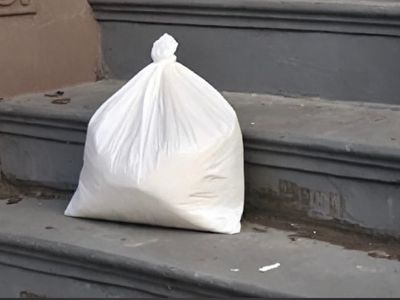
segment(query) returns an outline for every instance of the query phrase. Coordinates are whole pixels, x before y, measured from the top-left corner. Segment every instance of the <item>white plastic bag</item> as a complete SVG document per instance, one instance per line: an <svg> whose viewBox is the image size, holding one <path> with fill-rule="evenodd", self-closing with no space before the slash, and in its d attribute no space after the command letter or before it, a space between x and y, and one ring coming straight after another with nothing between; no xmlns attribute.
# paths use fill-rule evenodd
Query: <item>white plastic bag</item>
<svg viewBox="0 0 400 300"><path fill-rule="evenodd" d="M243 150L241 132L235 112L219 92L197 75L181 64L176 62L175 52L178 44L171 35L165 34L154 43L151 55L154 62L147 66L103 104L92 117L89 124L85 147L84 164L80 177L79 185L64 214L70 216L149 224L233 234L239 232L244 200Z"/></svg>

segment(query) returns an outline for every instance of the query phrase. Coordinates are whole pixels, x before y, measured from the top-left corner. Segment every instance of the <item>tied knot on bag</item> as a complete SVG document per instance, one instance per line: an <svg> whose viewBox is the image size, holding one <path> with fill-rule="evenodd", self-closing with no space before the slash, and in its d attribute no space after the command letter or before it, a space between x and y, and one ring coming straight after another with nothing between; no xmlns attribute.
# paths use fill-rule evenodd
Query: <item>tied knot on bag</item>
<svg viewBox="0 0 400 300"><path fill-rule="evenodd" d="M159 62L169 62L167 61L175 62L176 60L175 52L176 52L178 46L178 42L170 35L165 33L165 34L161 36L158 40L154 42L151 54L151 56L154 62L158 63Z"/></svg>

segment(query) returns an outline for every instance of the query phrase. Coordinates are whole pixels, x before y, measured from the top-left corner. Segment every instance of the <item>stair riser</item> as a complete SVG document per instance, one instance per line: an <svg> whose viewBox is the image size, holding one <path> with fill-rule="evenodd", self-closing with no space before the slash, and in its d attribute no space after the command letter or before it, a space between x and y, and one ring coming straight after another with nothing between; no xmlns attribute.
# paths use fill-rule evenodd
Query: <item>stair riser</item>
<svg viewBox="0 0 400 300"><path fill-rule="evenodd" d="M322 221L335 221L342 226L363 231L400 237L400 184L348 178L289 169L278 168L262 165L246 164L246 202L249 207L256 207L261 214L282 216L296 222L301 218Z"/></svg>
<svg viewBox="0 0 400 300"><path fill-rule="evenodd" d="M400 138L398 130L400 115L397 106L356 104L299 98L294 99L269 95L223 93L237 113L244 139L247 192L246 202L248 208L255 207L266 216L272 214L295 218L305 218L309 220L323 220L334 226L346 224L351 228L399 236L400 230L400 162L398 142ZM42 95L29 95L10 101L4 101L0 107L0 171L14 181L72 191L76 188L82 166L87 124L94 111L111 95L120 88L123 82L104 81L98 83L65 89L65 94L73 100L66 106L54 106Z"/></svg>
<svg viewBox="0 0 400 300"><path fill-rule="evenodd" d="M26 184L42 186L64 190L75 190L78 181L81 168L84 148L83 144L72 144L64 142L42 139L26 136L20 136L0 134L0 160L1 171L9 180Z"/></svg>
<svg viewBox="0 0 400 300"><path fill-rule="evenodd" d="M333 99L400 104L400 87L398 83L400 76L400 69L394 62L400 61L400 27L389 22L393 20L383 18L374 20L359 17L347 20L343 20L336 16L337 20L324 21L326 15L298 14L291 12L283 15L270 10L250 12L246 18L235 17L236 11L232 12L228 9L216 12L211 8L208 15L194 16L196 12L189 16L172 7L169 14L155 8L147 8L147 12L136 11L136 7L131 8L135 12L130 12L125 6L119 10L98 9L94 4L95 12L102 29L102 46L105 62L109 69L109 76L121 79L129 79L151 61L150 54L152 42L165 32L172 34L180 43L177 55L180 61L205 78L220 90L255 93L266 93L284 95L312 96ZM212 14L222 14L219 19Z"/></svg>
<svg viewBox="0 0 400 300"><path fill-rule="evenodd" d="M302 217L312 220L335 221L349 226L358 225L360 230L370 231L400 237L400 184L395 182L383 182L376 179L362 179L350 176L345 177L332 175L324 172L328 170L323 164L323 160L317 160L311 165L320 166L320 171L310 169L305 170L295 164L296 158L292 158L294 162L285 165L283 157L278 155L274 160L274 165L268 165L268 160L256 159L251 150L247 148L245 144L246 167L245 171L246 181L246 202L249 207L256 207L260 212L264 211L268 214L272 213L294 219ZM81 168L84 147L83 143L70 143L20 136L6 135L2 134L0 149L1 171L9 178L21 183L30 184L66 190L75 190ZM357 168L347 165L350 174L360 174ZM263 153L264 158L269 153ZM298 163L301 159L297 158Z"/></svg>

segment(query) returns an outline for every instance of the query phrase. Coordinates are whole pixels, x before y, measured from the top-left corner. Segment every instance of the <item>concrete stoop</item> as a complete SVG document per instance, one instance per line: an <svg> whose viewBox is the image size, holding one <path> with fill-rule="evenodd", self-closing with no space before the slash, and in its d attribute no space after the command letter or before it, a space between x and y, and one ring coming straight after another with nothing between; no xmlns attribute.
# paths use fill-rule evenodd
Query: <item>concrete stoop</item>
<svg viewBox="0 0 400 300"><path fill-rule="evenodd" d="M254 224L244 222L241 234L225 235L79 219L62 216L68 201L24 198L20 202L8 205L4 201L0 201L0 295L4 297L42 296L53 297L162 297L214 296L283 297L290 296L307 297L400 297L400 262L370 257L365 252L348 250L319 241L303 238L293 241L289 238L290 232L271 229L261 232L254 230ZM278 267L262 273L260 268L280 263Z"/></svg>
<svg viewBox="0 0 400 300"><path fill-rule="evenodd" d="M400 297L400 261L368 256L366 251L351 250L313 239L317 230L311 229L311 239L287 229L302 223L369 235L381 235L397 241L400 237L400 142L399 69L394 66L400 55L400 5L389 0L348 2L338 0L320 1L313 0L189 1L89 0L102 31L102 48L105 76L117 78L65 88L59 95L53 91L0 100L0 297L157 297L217 296L310 297ZM232 236L144 226L68 218L63 213L72 192L76 187L81 168L88 121L97 108L139 70L150 62L151 43L164 32L172 33L181 43L177 58L221 90L230 90L223 94L236 110L243 131L245 154L246 206L242 233ZM273 229L263 217L273 217L286 222L283 230ZM264 272L258 269L280 262L280 267ZM373 249L382 257L390 258L383 249ZM400 247L396 244L393 258L400 258ZM61 198L44 200L53 193L60 193ZM299 95L291 98L271 94ZM305 95L319 95L325 99L312 98ZM2 189L2 181L8 184Z"/></svg>
<svg viewBox="0 0 400 300"><path fill-rule="evenodd" d="M258 213L271 214L295 220L302 219L323 221L331 225L399 237L400 233L400 130L400 110L398 106L344 102L319 99L291 98L269 95L224 93L237 112L244 136L246 172L246 209L256 208ZM106 80L95 83L66 88L62 97L71 100L66 104L53 104L55 98L39 94L22 96L0 102L0 153L1 173L8 179L18 183L42 186L65 190L73 190L76 186L81 168L87 123L96 108L123 85L124 81Z"/></svg>

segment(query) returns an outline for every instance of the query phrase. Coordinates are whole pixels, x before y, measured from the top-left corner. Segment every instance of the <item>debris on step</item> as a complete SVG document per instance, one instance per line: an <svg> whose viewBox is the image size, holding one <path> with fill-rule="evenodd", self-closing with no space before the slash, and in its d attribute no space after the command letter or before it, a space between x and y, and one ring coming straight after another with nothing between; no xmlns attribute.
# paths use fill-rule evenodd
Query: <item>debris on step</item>
<svg viewBox="0 0 400 300"><path fill-rule="evenodd" d="M384 251L382 250L373 250L368 252L368 255L375 258L383 258L390 259L391 257L391 255L390 255Z"/></svg>
<svg viewBox="0 0 400 300"><path fill-rule="evenodd" d="M71 99L70 98L62 97L64 95L64 91L59 90L54 93L49 93L43 94L47 97L52 98L58 98L51 101L51 103L56 104L66 104L70 103Z"/></svg>
<svg viewBox="0 0 400 300"><path fill-rule="evenodd" d="M288 231L287 237L292 243L296 243L306 239L322 241L348 249L363 251L371 257L394 260L400 260L400 237L391 237L383 235L375 235L372 233L364 233L356 226L339 228L335 227L329 222L315 222L297 221L293 218L279 216L267 215L262 212L254 210L248 210L245 216L245 221L252 225L255 224L266 226L270 230L276 229Z"/></svg>
<svg viewBox="0 0 400 300"><path fill-rule="evenodd" d="M71 99L69 98L59 98L61 99L56 99L51 102L51 103L56 104L67 104L71 102Z"/></svg>
<svg viewBox="0 0 400 300"><path fill-rule="evenodd" d="M42 199L55 199L56 197L55 193L53 192L41 190L38 190L31 193L35 198Z"/></svg>
<svg viewBox="0 0 400 300"><path fill-rule="evenodd" d="M39 199L47 200L58 199L70 199L72 196L71 192L63 191L55 189L42 187L32 186L10 182L4 174L0 173L0 201L7 201L7 205L14 204L20 202L24 198L28 198L33 197Z"/></svg>
<svg viewBox="0 0 400 300"><path fill-rule="evenodd" d="M232 272L238 272L241 270L237 268L233 268L229 270Z"/></svg>
<svg viewBox="0 0 400 300"><path fill-rule="evenodd" d="M19 202L23 199L22 195L17 191L15 187L8 185L5 184L1 182L0 185L0 200L6 201L7 206L8 205L12 205L15 204Z"/></svg>
<svg viewBox="0 0 400 300"><path fill-rule="evenodd" d="M59 91L54 92L56 93L46 93L45 95L46 97L50 97L54 98L55 97L59 97L64 95L64 91L59 90Z"/></svg>
<svg viewBox="0 0 400 300"><path fill-rule="evenodd" d="M22 202L23 197L19 195L15 195L17 196L13 196L7 199L5 200L7 200L6 204L9 205L11 205L19 203L21 200Z"/></svg>
<svg viewBox="0 0 400 300"><path fill-rule="evenodd" d="M360 265L357 265L356 268L357 269L364 272L372 273L376 273L377 271L377 269L373 267L364 266Z"/></svg>
<svg viewBox="0 0 400 300"><path fill-rule="evenodd" d="M33 293L29 291L21 291L19 296L21 297L19 298L48 298L44 295L40 295Z"/></svg>
<svg viewBox="0 0 400 300"><path fill-rule="evenodd" d="M269 271L280 267L280 263L274 263L276 264L268 265L264 266L260 268L259 269L260 272L267 272Z"/></svg>
<svg viewBox="0 0 400 300"><path fill-rule="evenodd" d="M266 226L257 224L254 224L252 227L253 230L257 232L267 232L268 230Z"/></svg>

